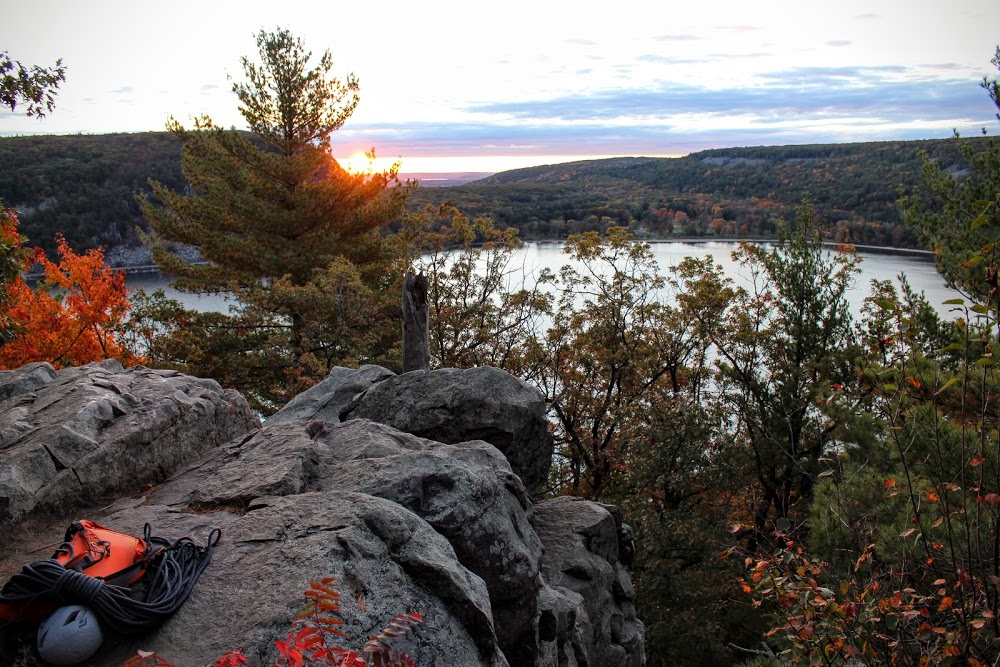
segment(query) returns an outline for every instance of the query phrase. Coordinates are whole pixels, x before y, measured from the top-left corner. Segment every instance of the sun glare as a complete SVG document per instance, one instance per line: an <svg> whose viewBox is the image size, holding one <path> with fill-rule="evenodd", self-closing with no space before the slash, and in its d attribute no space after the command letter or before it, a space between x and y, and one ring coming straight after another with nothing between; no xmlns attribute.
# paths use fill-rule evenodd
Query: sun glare
<svg viewBox="0 0 1000 667"><path fill-rule="evenodd" d="M376 157L373 159L369 158L364 152L357 152L346 158L337 158L341 165L347 170L354 173L379 172L385 171L391 168L397 162L401 160L398 158L392 158Z"/></svg>

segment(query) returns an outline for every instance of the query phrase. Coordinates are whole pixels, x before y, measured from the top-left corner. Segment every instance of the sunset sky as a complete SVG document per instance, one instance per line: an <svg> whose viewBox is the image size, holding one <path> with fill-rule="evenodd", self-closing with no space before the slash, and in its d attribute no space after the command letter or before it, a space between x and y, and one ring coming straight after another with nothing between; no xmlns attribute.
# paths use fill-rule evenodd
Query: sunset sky
<svg viewBox="0 0 1000 667"><path fill-rule="evenodd" d="M333 138L336 156L347 159L373 146L380 158L403 160L403 171L490 171L597 156L680 155L702 148L946 137L956 128L964 134L999 130L990 101L976 83L997 71L989 64L1000 38L1000 2L989 0L755 2L720 0L710 2L509 0L503 3L438 2L413 3L179 0L174 2L5 0L0 13L0 49L26 64L50 65L61 56L68 69L55 112L42 121L0 111L0 134L161 131L171 114L183 122L206 112L219 124L242 126L228 76L241 80L240 55L256 56L254 34L261 28L289 27L317 55L330 49L336 74L354 73L360 79L362 100L353 118Z"/></svg>

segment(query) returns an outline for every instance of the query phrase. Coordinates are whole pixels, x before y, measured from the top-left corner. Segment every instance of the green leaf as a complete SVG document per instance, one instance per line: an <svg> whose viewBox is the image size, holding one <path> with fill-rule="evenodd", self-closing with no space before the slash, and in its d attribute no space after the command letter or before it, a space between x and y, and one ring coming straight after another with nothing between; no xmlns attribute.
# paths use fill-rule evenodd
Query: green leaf
<svg viewBox="0 0 1000 667"><path fill-rule="evenodd" d="M875 301L875 304L880 308L884 310L894 310L897 305L894 301L887 299L880 299Z"/></svg>
<svg viewBox="0 0 1000 667"><path fill-rule="evenodd" d="M971 307L972 311L979 314L988 314L989 310L986 305L980 304L976 304Z"/></svg>
<svg viewBox="0 0 1000 667"><path fill-rule="evenodd" d="M964 348L961 343L952 343L941 349L936 352L939 353L943 353L953 351L962 351Z"/></svg>
<svg viewBox="0 0 1000 667"><path fill-rule="evenodd" d="M991 366L995 364L994 360L990 357L983 357L975 362L976 365L981 366Z"/></svg>
<svg viewBox="0 0 1000 667"><path fill-rule="evenodd" d="M818 477L822 478L832 476L834 472L832 469L829 469L819 473Z"/></svg>
<svg viewBox="0 0 1000 667"><path fill-rule="evenodd" d="M988 218L985 212L975 218L970 225L972 230L978 229L980 227L986 222Z"/></svg>
<svg viewBox="0 0 1000 667"><path fill-rule="evenodd" d="M898 387L896 385L892 384L883 384L883 389L888 392L893 392L897 391Z"/></svg>
<svg viewBox="0 0 1000 667"><path fill-rule="evenodd" d="M984 261L984 256L980 254L981 255L975 255L970 258L966 261L961 263L961 266L969 268L975 265Z"/></svg>
<svg viewBox="0 0 1000 667"><path fill-rule="evenodd" d="M778 519L775 523L775 528L779 531L786 531L790 528L791 524L788 518L783 517Z"/></svg>
<svg viewBox="0 0 1000 667"><path fill-rule="evenodd" d="M950 379L945 383L941 386L935 394L936 395L942 393L943 391L957 382L961 379L960 376L955 376Z"/></svg>
<svg viewBox="0 0 1000 667"><path fill-rule="evenodd" d="M964 305L964 299L960 298L952 298L954 299L949 299L941 303L944 305Z"/></svg>

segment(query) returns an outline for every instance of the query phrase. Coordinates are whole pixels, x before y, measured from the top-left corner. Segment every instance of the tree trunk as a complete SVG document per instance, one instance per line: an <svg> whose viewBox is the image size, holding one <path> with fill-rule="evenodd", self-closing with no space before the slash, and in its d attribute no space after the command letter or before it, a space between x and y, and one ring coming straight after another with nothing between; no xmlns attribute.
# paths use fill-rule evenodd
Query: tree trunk
<svg viewBox="0 0 1000 667"><path fill-rule="evenodd" d="M415 276L408 271L405 278L402 291L403 337L403 369L405 373L414 370L429 370L429 308L427 296L428 290L427 278L421 273Z"/></svg>

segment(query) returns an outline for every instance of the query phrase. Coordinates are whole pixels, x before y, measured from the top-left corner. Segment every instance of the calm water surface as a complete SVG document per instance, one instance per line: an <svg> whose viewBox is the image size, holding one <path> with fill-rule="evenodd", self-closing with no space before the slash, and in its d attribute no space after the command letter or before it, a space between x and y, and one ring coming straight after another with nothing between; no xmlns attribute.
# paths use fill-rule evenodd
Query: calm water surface
<svg viewBox="0 0 1000 667"><path fill-rule="evenodd" d="M858 316L863 299L869 294L871 279L894 280L901 273L906 275L912 286L918 293L923 291L931 304L937 307L942 316L957 317L943 302L958 297L958 293L945 287L944 281L937 272L929 255L894 254L861 250L861 273L856 277L849 295L853 315ZM747 286L750 282L730 256L738 244L731 242L656 242L651 244L652 251L662 271L666 271L689 256L700 258L711 256L738 285ZM517 267L518 282L524 275L524 281L530 284L541 270L546 268L555 271L569 262L561 242L526 243L513 259L511 267ZM227 312L232 302L218 294L198 295L181 293L169 287L171 280L168 276L148 274L128 277L127 284L130 289L141 288L148 292L163 288L169 297L178 299L188 307L207 312L212 311Z"/></svg>

